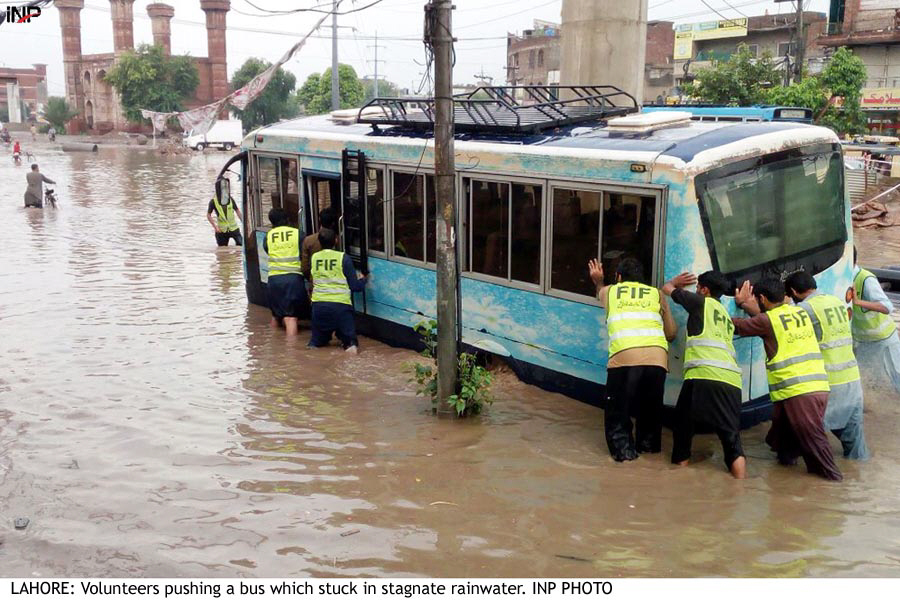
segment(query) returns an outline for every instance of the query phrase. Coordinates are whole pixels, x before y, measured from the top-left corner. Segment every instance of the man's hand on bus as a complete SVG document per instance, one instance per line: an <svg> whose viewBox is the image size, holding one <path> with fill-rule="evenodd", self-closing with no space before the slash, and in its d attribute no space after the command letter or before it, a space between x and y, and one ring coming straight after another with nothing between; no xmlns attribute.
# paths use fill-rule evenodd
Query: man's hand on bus
<svg viewBox="0 0 900 600"><path fill-rule="evenodd" d="M591 259L588 265L590 277L598 289L604 285L604 274L602 264L596 259Z"/></svg>
<svg viewBox="0 0 900 600"><path fill-rule="evenodd" d="M696 275L687 272L683 272L672 279L663 286L662 290L664 294L670 296L675 289L680 289L694 285L697 283L697 279Z"/></svg>
<svg viewBox="0 0 900 600"><path fill-rule="evenodd" d="M753 293L753 288L749 281L745 281L740 288L735 290L735 302L738 308L743 310L752 316L758 315L761 311L758 303Z"/></svg>

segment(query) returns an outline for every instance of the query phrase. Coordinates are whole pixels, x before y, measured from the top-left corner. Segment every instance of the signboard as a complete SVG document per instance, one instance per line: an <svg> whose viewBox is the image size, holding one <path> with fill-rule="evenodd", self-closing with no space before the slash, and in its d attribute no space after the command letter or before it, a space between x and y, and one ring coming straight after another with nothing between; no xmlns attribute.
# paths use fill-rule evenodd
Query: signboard
<svg viewBox="0 0 900 600"><path fill-rule="evenodd" d="M900 88L872 88L863 90L861 101L862 108L868 110L891 109L900 110Z"/></svg>
<svg viewBox="0 0 900 600"><path fill-rule="evenodd" d="M697 41L748 36L748 18L734 19L677 25L675 29L675 42L674 59L679 60L691 59L693 55L693 42Z"/></svg>

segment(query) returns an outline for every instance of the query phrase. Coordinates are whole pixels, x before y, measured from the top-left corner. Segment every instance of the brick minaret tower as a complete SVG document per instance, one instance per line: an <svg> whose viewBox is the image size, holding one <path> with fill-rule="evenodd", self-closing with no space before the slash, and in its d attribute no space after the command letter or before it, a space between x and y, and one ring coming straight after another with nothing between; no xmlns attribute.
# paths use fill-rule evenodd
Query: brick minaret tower
<svg viewBox="0 0 900 600"><path fill-rule="evenodd" d="M112 18L114 42L114 51L117 56L128 50L132 50L134 46L133 23L133 5L135 0L110 0Z"/></svg>
<svg viewBox="0 0 900 600"><path fill-rule="evenodd" d="M174 16L174 8L169 5L161 3L155 3L147 5L147 12L151 20L154 44L162 47L166 55L171 55L171 20Z"/></svg>
<svg viewBox="0 0 900 600"><path fill-rule="evenodd" d="M84 114L84 93L81 72L82 56L80 15L84 5L84 0L56 0L55 7L59 10L63 49L63 57L65 77L66 95L69 106L80 114ZM77 125L72 126L77 130Z"/></svg>
<svg viewBox="0 0 900 600"><path fill-rule="evenodd" d="M229 93L229 86L227 78L226 49L226 16L230 8L230 0L201 0L201 9L206 13L206 23L208 39L208 57L211 68L211 96L215 101L224 97Z"/></svg>

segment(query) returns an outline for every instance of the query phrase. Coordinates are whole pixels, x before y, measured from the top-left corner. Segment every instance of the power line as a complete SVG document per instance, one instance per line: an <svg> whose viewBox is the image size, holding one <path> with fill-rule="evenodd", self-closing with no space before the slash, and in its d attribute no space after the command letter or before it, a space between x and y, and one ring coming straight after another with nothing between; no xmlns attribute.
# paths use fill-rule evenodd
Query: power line
<svg viewBox="0 0 900 600"><path fill-rule="evenodd" d="M509 17L533 11L540 8L559 3L562 0L552 0L536 6L529 7L523 10L511 13L497 18L480 21L479 23L456 27L454 28L457 30L475 27L489 23L507 19Z"/></svg>

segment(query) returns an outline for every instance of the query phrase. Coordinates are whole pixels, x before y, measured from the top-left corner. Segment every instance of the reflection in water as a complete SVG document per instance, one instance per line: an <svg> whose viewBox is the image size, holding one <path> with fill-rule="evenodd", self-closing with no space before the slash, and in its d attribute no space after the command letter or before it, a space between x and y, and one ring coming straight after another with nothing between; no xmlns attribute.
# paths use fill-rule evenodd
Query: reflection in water
<svg viewBox="0 0 900 600"><path fill-rule="evenodd" d="M480 420L456 422L435 419L408 381L412 353L365 340L360 356L348 357L336 347L314 351L268 327L268 311L245 303L241 254L233 248L218 250L203 215L224 153L162 158L134 149L68 155L44 149L38 158L43 172L57 181L62 209L42 212L20 209L25 170L0 161L1 217L6 226L7 251L0 269L0 448L0 494L3 519L30 516L32 523L23 535L6 535L0 550L4 575L234 576L345 575L476 576L671 576L896 575L900 572L897 469L900 447L895 431L900 405L892 394L869 394L868 433L876 457L864 465L840 461L846 480L836 485L777 465L762 441L765 425L746 433L750 479L736 483L724 472L719 445L707 435L697 439L697 464L688 469L672 468L665 456L649 456L627 466L611 462L603 444L599 410L522 384L508 373L498 373L495 407Z"/></svg>

